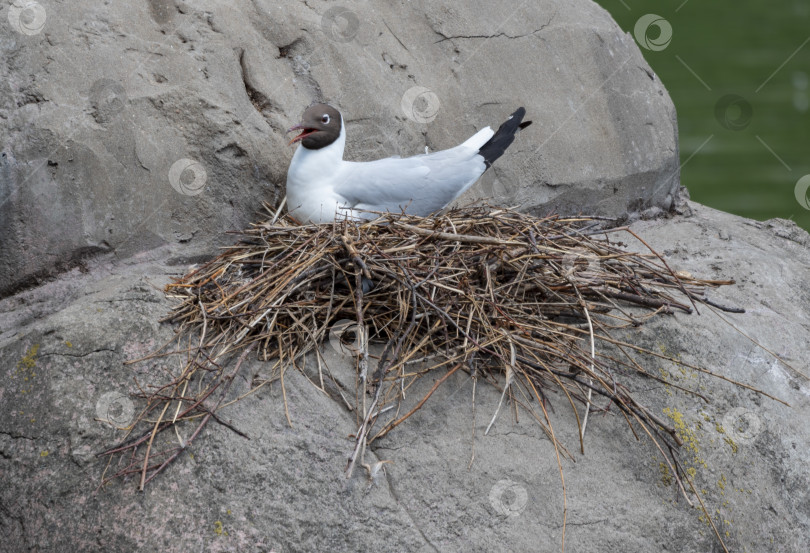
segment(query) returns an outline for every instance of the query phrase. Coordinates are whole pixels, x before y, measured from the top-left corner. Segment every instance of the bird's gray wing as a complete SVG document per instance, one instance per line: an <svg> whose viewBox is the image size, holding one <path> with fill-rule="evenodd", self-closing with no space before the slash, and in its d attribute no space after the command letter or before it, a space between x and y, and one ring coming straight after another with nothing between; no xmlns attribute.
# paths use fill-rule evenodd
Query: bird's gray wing
<svg viewBox="0 0 810 553"><path fill-rule="evenodd" d="M370 162L347 163L334 190L346 200L347 207L362 210L398 212L404 210L408 213L419 215L427 215L446 206L477 181L486 168L484 159L478 152L478 147L471 147L466 143L447 150L405 158L388 158Z"/></svg>

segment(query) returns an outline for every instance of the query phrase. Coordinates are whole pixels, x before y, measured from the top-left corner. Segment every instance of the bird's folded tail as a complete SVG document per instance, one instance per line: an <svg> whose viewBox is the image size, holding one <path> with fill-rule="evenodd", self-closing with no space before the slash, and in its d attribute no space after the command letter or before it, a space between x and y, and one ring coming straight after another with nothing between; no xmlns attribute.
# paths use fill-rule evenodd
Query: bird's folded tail
<svg viewBox="0 0 810 553"><path fill-rule="evenodd" d="M501 125L492 137L479 149L479 153L484 159L487 168L491 167L494 161L501 157L505 151L513 142L517 131L527 127L531 124L531 121L521 122L525 114L525 108L520 107Z"/></svg>

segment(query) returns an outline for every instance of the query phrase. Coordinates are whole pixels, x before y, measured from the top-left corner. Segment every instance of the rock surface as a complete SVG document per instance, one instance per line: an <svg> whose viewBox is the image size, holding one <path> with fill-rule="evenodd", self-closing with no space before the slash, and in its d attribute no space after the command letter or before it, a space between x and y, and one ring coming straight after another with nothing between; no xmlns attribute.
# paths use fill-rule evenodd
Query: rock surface
<svg viewBox="0 0 810 553"><path fill-rule="evenodd" d="M131 417L126 395L133 390L133 377L149 379L143 369L121 363L147 353L166 340L172 330L155 322L171 307L158 288L187 266L166 264L166 246L123 260L101 257L53 282L0 301L0 528L4 551L246 551L560 551L563 499L554 448L525 411L516 422L509 409L503 409L490 434L483 436L501 393L483 382L477 384L475 418L471 405L472 383L468 375L456 372L413 418L375 444L367 458L394 461L371 483L360 470L351 481L342 476L355 428L354 415L319 391L297 371L287 371L285 381L292 427L287 425L280 387L275 384L224 410L222 415L252 438L247 441L222 426L210 425L188 452L141 495L131 480L96 489L105 465L92 455L115 441L116 432L96 418ZM631 227L666 257L673 268L708 278L735 278L738 283L713 292L715 301L746 307L746 314L723 314L729 325L703 306L700 314L659 317L627 338L755 387L792 404L788 407L706 375L662 364L649 369L669 372L672 384L698 385L710 403L685 396L672 387L646 381L645 401L658 413L682 421L687 443L680 456L693 471L701 496L731 551L805 552L810 549L810 472L805 461L810 444L810 385L797 371L810 375L806 353L810 348L810 236L787 221L754 222L690 203L692 216L634 223ZM722 550L698 510L687 506L660 466L660 458L646 441L636 442L617 412L591 415L582 456L577 451L576 426L565 399L552 393L548 398L557 435L574 453L575 463L563 460L567 497L567 551L698 552ZM351 362L325 345L326 360L337 377L353 381ZM266 363L246 364L236 385L244 391L254 374L265 374ZM426 378L411 395L414 401L434 382ZM470 466L475 428L475 460Z"/></svg>
<svg viewBox="0 0 810 553"><path fill-rule="evenodd" d="M410 421L373 445L369 460L392 460L372 482L359 471L351 481L342 476L356 418L294 370L285 376L289 426L279 385L271 385L223 412L250 440L213 423L171 468L141 495L131 480L97 489L105 465L94 456L121 435L101 418L125 424L139 403L130 399L134 380L160 379L160 375L122 362L150 353L172 334L157 322L171 307L159 288L229 239L221 231L247 226L264 201L280 200L290 155L284 132L312 100L327 100L343 110L349 131L348 159L363 160L450 147L483 125L496 125L521 104L535 121L469 195L538 211L588 212L628 218L670 209L677 201L678 151L674 107L630 37L590 0L491 3L413 2L182 1L104 2L0 4L0 351L0 549L11 553L79 551L560 551L564 499L554 449L530 417L504 410L488 435L483 435L501 394L479 382L473 415L469 376L457 372ZM677 207L684 216L632 225L676 267L704 277L737 278L737 284L716 291L718 301L746 306L745 315L724 315L737 330L704 308L700 316L659 317L628 338L789 401L790 407L693 371L663 366L674 384L699 384L709 404L648 382L644 398L690 437L681 455L731 551L810 551L810 480L805 458L810 445L807 352L810 348L810 238L785 220L757 223L691 204ZM567 496L566 548L570 551L719 551L717 540L697 510L685 505L647 442L637 443L617 414L591 416L583 455L576 453L576 426L563 398L550 394L555 430L577 462L563 461ZM326 358L335 377L354 382L351 362L325 345ZM235 386L244 390L268 365L246 363ZM415 401L433 382L425 378L411 396Z"/></svg>
<svg viewBox="0 0 810 553"><path fill-rule="evenodd" d="M285 0L99 2L78 0L69 2L27 2L25 11L3 2L0 13L0 295L40 282L41 278L78 266L87 258L113 252L121 258L165 244L179 246L186 257L210 251L221 242L222 230L245 227L265 201L280 201L291 152L284 133L312 100L327 100L344 111L349 135L347 157L358 161L454 146L484 125L497 125L520 104L535 122L465 199L493 197L499 202L532 210L599 213L619 217L653 208L670 209L679 181L675 111L669 96L636 47L604 10L589 0L478 2L335 3Z"/></svg>

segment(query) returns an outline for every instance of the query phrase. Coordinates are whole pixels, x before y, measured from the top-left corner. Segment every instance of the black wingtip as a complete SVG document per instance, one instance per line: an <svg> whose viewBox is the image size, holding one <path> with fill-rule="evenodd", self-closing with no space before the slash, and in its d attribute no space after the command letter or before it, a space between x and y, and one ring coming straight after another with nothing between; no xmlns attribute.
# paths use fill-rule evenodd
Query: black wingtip
<svg viewBox="0 0 810 553"><path fill-rule="evenodd" d="M479 150L479 154L483 157L487 168L491 167L495 160L502 156L505 151L513 142L517 132L529 126L533 122L529 121L523 122L522 120L525 115L526 111L524 107L519 107L498 129L489 141L484 144Z"/></svg>

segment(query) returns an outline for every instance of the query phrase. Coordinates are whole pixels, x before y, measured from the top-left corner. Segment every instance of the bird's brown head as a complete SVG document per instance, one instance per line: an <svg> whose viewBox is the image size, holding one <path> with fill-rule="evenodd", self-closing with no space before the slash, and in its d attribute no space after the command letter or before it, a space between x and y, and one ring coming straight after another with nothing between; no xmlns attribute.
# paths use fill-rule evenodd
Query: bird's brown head
<svg viewBox="0 0 810 553"><path fill-rule="evenodd" d="M339 138L342 124L340 113L334 108L326 104L319 103L311 106L303 112L301 123L290 128L287 132L302 130L301 134L294 137L289 143L290 144L300 141L303 147L314 150L320 149L329 145Z"/></svg>

